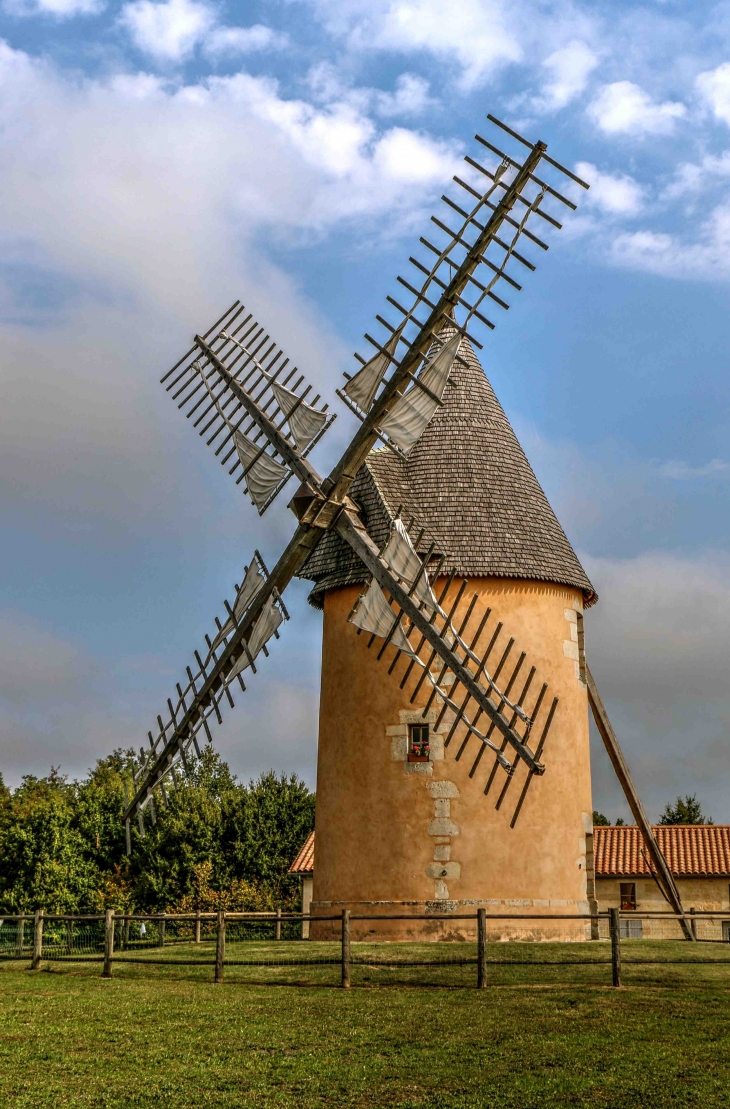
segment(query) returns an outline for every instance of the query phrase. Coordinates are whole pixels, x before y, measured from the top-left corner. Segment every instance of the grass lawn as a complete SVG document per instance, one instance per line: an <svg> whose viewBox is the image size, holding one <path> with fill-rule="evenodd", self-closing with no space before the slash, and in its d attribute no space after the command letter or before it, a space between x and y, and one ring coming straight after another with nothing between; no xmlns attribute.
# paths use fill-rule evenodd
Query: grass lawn
<svg viewBox="0 0 730 1109"><path fill-rule="evenodd" d="M338 989L338 966L282 967L227 966L225 983L214 985L210 966L118 964L111 980L101 980L99 963L49 963L35 974L19 963L0 963L0 1106L21 1109L51 1106L123 1107L300 1109L360 1106L436 1109L600 1106L615 1109L730 1106L730 963L708 962L726 955L724 946L630 941L623 944L626 987L611 989L608 944L536 945L489 945L489 959L529 959L531 966L489 965L490 988L474 990L476 967L353 967L353 990ZM417 959L422 953L456 955L454 944L380 947L376 953ZM258 954L336 954L337 945L260 944ZM164 948L164 958L212 954L205 944ZM672 967L655 961L665 956L689 961ZM554 959L563 965L538 966L536 961ZM376 951L353 945L355 956ZM589 957L593 965L576 965L575 959Z"/></svg>

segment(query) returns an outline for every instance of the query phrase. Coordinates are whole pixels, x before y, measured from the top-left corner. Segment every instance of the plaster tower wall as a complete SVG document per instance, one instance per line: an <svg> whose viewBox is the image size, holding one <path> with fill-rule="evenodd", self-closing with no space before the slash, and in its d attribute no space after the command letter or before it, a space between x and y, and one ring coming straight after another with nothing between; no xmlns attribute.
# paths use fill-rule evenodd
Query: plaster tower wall
<svg viewBox="0 0 730 1109"><path fill-rule="evenodd" d="M473 736L457 761L465 731L459 728L445 751L443 742L454 716L448 711L432 743L429 763L408 763L408 723L419 721L429 695L424 684L414 704L409 700L416 681L399 688L408 661L402 656L391 677L387 672L394 650L377 662L378 642L368 651L368 635L359 635L346 618L360 590L355 586L330 591L325 600L317 792L317 856L312 913L328 916L348 907L352 914L469 913L484 905L489 913L574 913L587 911L586 834L592 832L592 819L586 687L579 675L578 622L584 605L578 589L538 582L481 578L470 580L466 596L478 595L475 623L487 607L492 609L488 629L503 621L500 649L511 636L516 640L504 673L510 673L524 644L528 649L522 675L538 668L526 704L529 711L544 681L559 701L544 749L545 775L533 778L514 829L509 826L527 773L523 763L511 782L499 811L494 807L507 777L499 768L488 796L483 793L495 759L487 750L470 777L481 743ZM473 934L474 924L455 920L446 925L401 922L352 925L356 935L374 932L393 938ZM585 938L584 924L516 921L490 922L494 937ZM429 713L432 728L441 706L437 698ZM327 934L329 928L313 925L313 934Z"/></svg>

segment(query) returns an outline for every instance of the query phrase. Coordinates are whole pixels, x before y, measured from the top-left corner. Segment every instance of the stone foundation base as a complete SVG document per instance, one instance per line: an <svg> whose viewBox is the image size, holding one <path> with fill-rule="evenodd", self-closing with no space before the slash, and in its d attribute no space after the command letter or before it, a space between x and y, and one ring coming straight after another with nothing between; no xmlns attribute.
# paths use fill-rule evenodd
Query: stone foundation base
<svg viewBox="0 0 730 1109"><path fill-rule="evenodd" d="M357 942L439 942L448 941L477 942L476 912L480 907L487 910L487 942L572 942L590 939L590 922L570 919L533 919L544 915L569 916L588 913L588 902L492 900L374 902L318 901L311 904L310 937L314 940L339 940L341 935L341 912L348 909L351 917L350 930L351 940ZM515 914L514 919L490 919L490 914ZM318 921L317 917L334 917L338 919ZM472 914L471 919L458 919Z"/></svg>

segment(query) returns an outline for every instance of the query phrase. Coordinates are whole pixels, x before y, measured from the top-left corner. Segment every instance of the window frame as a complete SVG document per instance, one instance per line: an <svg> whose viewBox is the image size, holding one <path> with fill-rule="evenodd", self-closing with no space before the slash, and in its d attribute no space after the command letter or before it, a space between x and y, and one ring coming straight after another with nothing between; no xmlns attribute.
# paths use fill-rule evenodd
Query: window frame
<svg viewBox="0 0 730 1109"><path fill-rule="evenodd" d="M636 889L636 882L620 882L619 887L619 899L621 911L636 911L637 906ZM626 890L630 891L625 898L624 891Z"/></svg>
<svg viewBox="0 0 730 1109"><path fill-rule="evenodd" d="M408 725L408 751L407 760L409 763L430 762L430 728L428 723L422 722L418 723L412 723ZM415 733L421 733L416 739Z"/></svg>

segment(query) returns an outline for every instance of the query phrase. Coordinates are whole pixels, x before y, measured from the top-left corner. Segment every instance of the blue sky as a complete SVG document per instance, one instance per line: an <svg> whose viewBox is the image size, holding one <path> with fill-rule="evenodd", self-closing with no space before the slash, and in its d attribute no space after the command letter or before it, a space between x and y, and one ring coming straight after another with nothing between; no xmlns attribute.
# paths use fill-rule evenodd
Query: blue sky
<svg viewBox="0 0 730 1109"><path fill-rule="evenodd" d="M302 369L330 398L458 166L489 110L534 137L593 184L480 352L487 372L602 599L587 619L589 658L653 816L677 792L696 792L716 820L730 820L729 382L727 345L730 251L730 4L515 2L488 0L305 0L221 5L197 0L3 0L0 9L0 311L3 389L0 473L4 570L0 587L0 732L6 781L56 765L76 775L116 745L139 744L255 545L274 559L292 525L282 502L261 522L157 384L196 330L205 329L237 296L250 305ZM220 749L244 778L272 766L314 779L320 617L307 608L303 585L291 593L292 620L220 735ZM595 804L615 817L626 810L601 753L595 752ZM325 470L353 426L342 412L315 460Z"/></svg>

